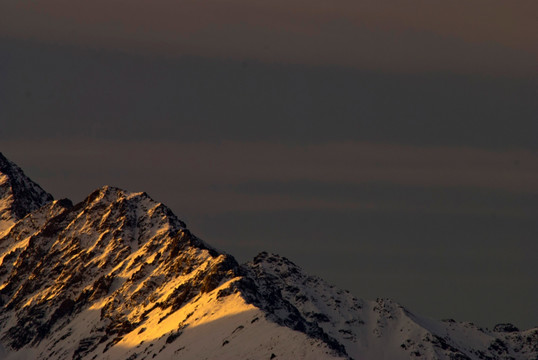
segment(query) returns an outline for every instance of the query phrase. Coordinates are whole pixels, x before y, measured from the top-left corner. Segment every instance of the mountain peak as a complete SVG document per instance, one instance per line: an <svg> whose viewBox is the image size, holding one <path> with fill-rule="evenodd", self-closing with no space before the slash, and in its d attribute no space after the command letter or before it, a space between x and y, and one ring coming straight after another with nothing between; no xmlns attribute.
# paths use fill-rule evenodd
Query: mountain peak
<svg viewBox="0 0 538 360"><path fill-rule="evenodd" d="M0 232L10 227L13 223L27 215L29 213L52 201L53 197L25 175L21 168L9 160L0 152Z"/></svg>
<svg viewBox="0 0 538 360"><path fill-rule="evenodd" d="M0 232L0 359L112 360L117 359L278 359L380 359L403 360L416 358L438 360L462 359L521 360L538 359L538 328L521 331L511 324L499 324L492 331L452 320L441 322L418 316L390 299L364 300L309 274L283 256L262 252L251 261L241 265L230 255L215 250L191 233L169 208L142 192L135 193L110 186L102 186L76 205L65 199L56 201L23 174L22 170L0 154L0 205L14 225Z"/></svg>
<svg viewBox="0 0 538 360"><path fill-rule="evenodd" d="M143 213L157 220L157 218L169 224L171 229L175 230L186 229L186 224L175 216L175 214L165 205L153 199L145 192L130 192L114 186L105 185L95 190L89 195L77 206L89 209L98 208L121 208L120 214L124 216L130 213L135 217L139 217Z"/></svg>

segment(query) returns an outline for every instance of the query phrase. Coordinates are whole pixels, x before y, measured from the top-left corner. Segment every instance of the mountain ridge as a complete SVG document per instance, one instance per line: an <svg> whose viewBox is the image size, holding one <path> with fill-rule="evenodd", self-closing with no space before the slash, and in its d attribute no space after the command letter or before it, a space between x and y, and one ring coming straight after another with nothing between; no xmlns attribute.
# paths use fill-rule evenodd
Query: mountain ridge
<svg viewBox="0 0 538 360"><path fill-rule="evenodd" d="M215 249L191 233L170 209L143 192L135 193L104 185L75 205L66 199L55 200L42 189L22 217L11 211L12 224L0 237L0 352L8 360L29 354L36 359L201 359L271 359L410 359L534 359L538 357L538 328L521 331L509 324L500 325L492 331L467 323L435 321L416 315L390 299L363 300L303 272L301 268L284 257L262 252L250 262L241 265L230 255ZM22 170L9 162L26 184L36 184L20 175ZM17 201L13 191L2 197Z"/></svg>

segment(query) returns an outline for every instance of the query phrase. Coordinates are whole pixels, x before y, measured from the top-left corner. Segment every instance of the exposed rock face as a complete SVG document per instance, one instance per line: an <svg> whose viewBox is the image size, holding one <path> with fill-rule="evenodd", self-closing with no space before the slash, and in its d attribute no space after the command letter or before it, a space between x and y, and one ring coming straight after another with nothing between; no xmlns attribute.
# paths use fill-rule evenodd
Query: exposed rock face
<svg viewBox="0 0 538 360"><path fill-rule="evenodd" d="M38 209L45 204L53 200L52 196L46 192L38 185L28 178L19 167L7 159L0 152L0 233L11 226L15 221L21 219L29 213Z"/></svg>
<svg viewBox="0 0 538 360"><path fill-rule="evenodd" d="M434 321L417 316L390 300L365 301L333 287L317 277L309 276L287 258L261 252L252 262L240 266L232 256L217 251L192 234L170 210L144 193L129 193L120 189L106 186L93 192L84 201L74 205L68 200L52 201L52 197L24 176L21 170L0 156L2 187L0 199L6 206L3 213L11 224L0 237L0 358L65 359L330 359L342 358L367 359L535 359L538 355L538 329L520 331L509 324L502 324L489 331L466 323Z"/></svg>

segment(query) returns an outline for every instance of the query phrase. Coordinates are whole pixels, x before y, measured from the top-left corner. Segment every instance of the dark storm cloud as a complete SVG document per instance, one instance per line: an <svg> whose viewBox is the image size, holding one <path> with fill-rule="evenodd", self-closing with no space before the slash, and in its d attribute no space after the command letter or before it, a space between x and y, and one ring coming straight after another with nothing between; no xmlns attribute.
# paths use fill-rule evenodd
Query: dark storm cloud
<svg viewBox="0 0 538 360"><path fill-rule="evenodd" d="M0 5L0 149L53 195L79 201L96 188L108 183L132 191L146 191L157 200L165 202L196 234L245 261L264 249L280 253L362 297L389 296L431 317L453 317L490 326L504 320L525 327L536 326L538 293L533 276L536 272L538 168L537 36L535 0L422 1L284 0L125 1L7 0Z"/></svg>
<svg viewBox="0 0 538 360"><path fill-rule="evenodd" d="M260 140L305 143L354 140L392 142L423 145L462 145L492 148L536 148L538 131L536 94L537 84L534 79L498 78L442 74L390 75L329 67L317 68L295 65L270 65L259 63L183 58L166 60L72 47L43 45L4 39L0 48L0 67L2 103L0 110L3 128L0 138L72 136L117 139L158 139L187 141Z"/></svg>
<svg viewBox="0 0 538 360"><path fill-rule="evenodd" d="M252 182L236 184L228 187L240 193L269 195L274 196L285 196L293 198L322 199L327 201L340 202L343 208L363 207L374 211L394 211L437 214L470 214L514 216L533 218L538 215L538 194L518 193L480 188L458 187L440 187L406 186L393 183L363 183L357 184L343 183L333 183L306 181L266 182L267 181Z"/></svg>
<svg viewBox="0 0 538 360"><path fill-rule="evenodd" d="M170 204L173 209L188 209L192 213L240 211L251 211L324 207L340 209L353 208L342 193L349 192L350 200L363 198L366 205L376 196L382 204L393 194L395 203L406 204L416 196L416 202L432 202L430 198L440 188L448 188L440 200L453 196L460 201L468 201L476 205L491 196L489 204L497 202L508 211L520 201L523 211L538 192L538 153L523 150L495 151L467 148L421 147L371 143L332 143L308 145L291 145L257 142L187 143L155 141L132 141L73 139L29 140L2 140L3 151L15 161L24 164L42 178L41 185L58 197L67 196L80 200L91 191L105 184L123 187L133 191L145 191ZM403 188L384 191L383 184L399 185ZM178 200L171 200L166 196L173 188ZM476 200L466 199L466 193L475 192ZM50 173L51 166L56 172Z"/></svg>
<svg viewBox="0 0 538 360"><path fill-rule="evenodd" d="M508 2L499 0L465 2L461 1L332 1L328 0L306 1L301 0L255 1L240 0L223 2L216 0L179 2L159 0L149 3L142 1L107 1L77 2L62 0L7 1L2 4L0 35L19 38L32 38L48 41L174 55L193 55L319 65L340 65L388 71L451 71L469 73L536 75L535 65L538 53L534 14L538 9L535 1Z"/></svg>

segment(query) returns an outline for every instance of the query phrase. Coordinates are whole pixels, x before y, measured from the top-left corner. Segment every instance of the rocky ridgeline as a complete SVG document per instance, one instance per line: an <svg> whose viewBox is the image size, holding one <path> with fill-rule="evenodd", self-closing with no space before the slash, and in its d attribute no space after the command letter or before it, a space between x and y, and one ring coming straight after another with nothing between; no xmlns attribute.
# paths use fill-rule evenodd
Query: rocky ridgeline
<svg viewBox="0 0 538 360"><path fill-rule="evenodd" d="M67 199L53 201L51 196L25 176L21 169L0 155L2 218L9 226L0 237L0 358L74 359L167 359L179 357L190 359L279 358L332 359L339 358L372 359L536 359L538 355L538 329L521 331L510 324L500 324L491 331L455 321L435 321L417 316L389 299L362 300L304 272L290 261L277 255L262 253L249 263L239 265L232 256L215 250L191 233L169 209L143 193L130 193L120 189L106 186L93 192L83 201L74 205Z"/></svg>

